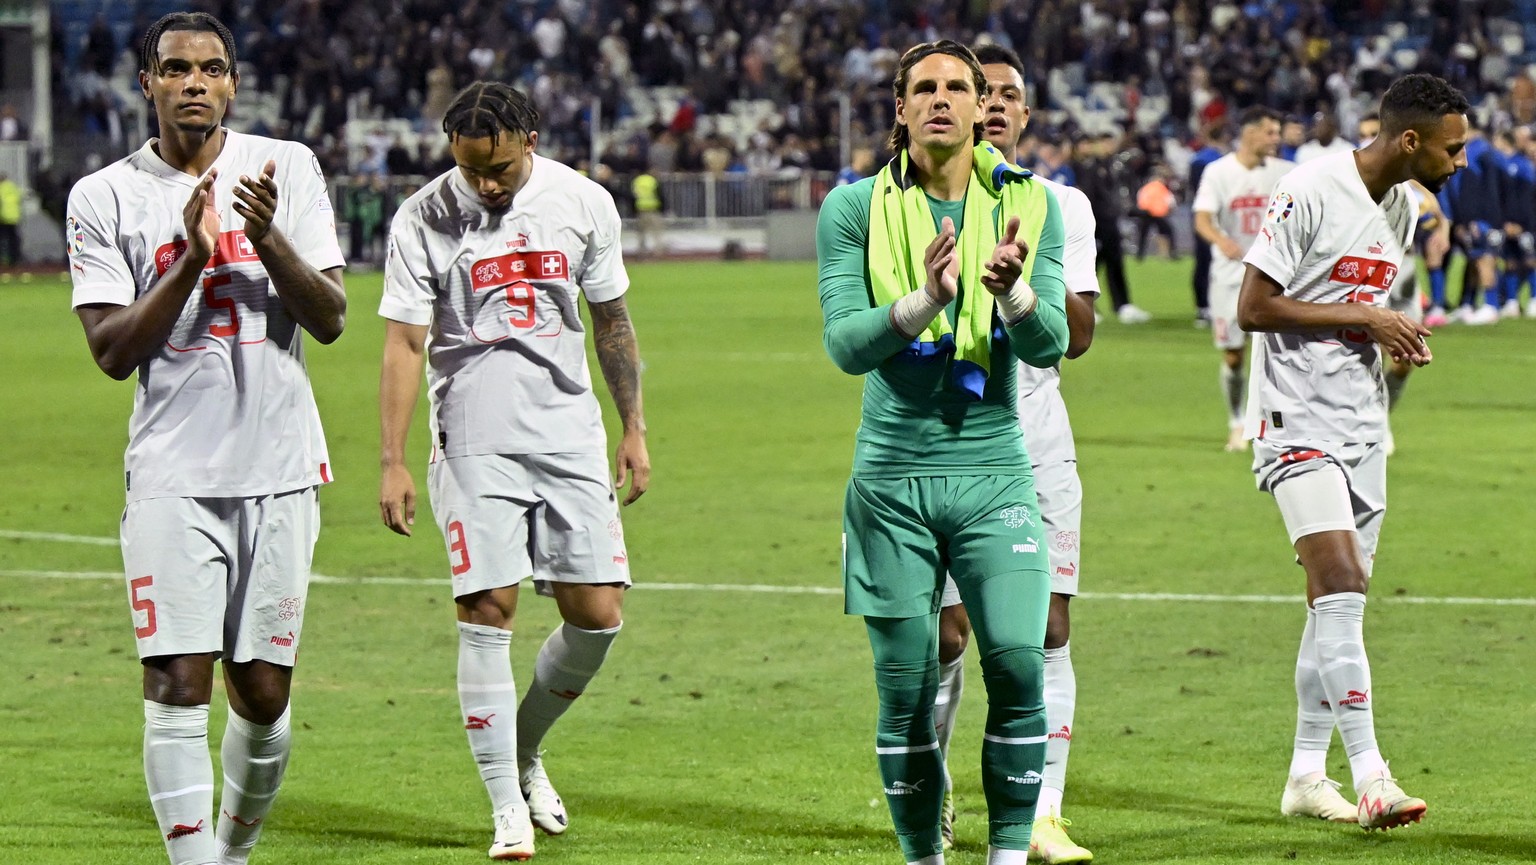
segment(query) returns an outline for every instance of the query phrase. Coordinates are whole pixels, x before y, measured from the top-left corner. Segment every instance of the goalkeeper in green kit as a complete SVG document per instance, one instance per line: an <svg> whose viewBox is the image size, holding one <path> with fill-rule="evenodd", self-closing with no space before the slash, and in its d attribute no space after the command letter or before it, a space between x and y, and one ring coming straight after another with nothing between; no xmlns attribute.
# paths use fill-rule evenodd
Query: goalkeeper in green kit
<svg viewBox="0 0 1536 865"><path fill-rule="evenodd" d="M864 617L873 651L879 714L876 751L887 800L906 863L943 865L940 818L945 776L934 727L933 703L938 681L937 620L946 571L954 577L973 623L989 702L981 762L990 823L988 865L1026 862L1047 737L1043 700L1043 644L1048 604L1047 556L1028 457L1015 414L1015 358L1044 369L1061 359L1068 340L1062 272L1063 226L1053 195L981 139L983 72L969 48L948 40L918 45L902 56L894 84L896 119L890 142L894 157L875 177L832 190L821 209L816 235L825 348L842 371L865 376L861 422L844 508L845 612Z"/></svg>

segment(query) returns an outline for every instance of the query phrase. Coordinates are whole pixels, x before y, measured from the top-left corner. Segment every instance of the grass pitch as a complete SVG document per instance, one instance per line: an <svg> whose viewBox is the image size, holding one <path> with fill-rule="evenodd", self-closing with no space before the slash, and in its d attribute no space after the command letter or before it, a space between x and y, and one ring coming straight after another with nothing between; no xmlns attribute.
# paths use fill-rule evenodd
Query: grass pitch
<svg viewBox="0 0 1536 865"><path fill-rule="evenodd" d="M1080 690L1065 808L1076 838L1106 863L1499 863L1536 860L1530 736L1536 695L1536 544L1531 544L1536 324L1520 321L1480 330L1447 328L1433 340L1437 361L1414 376L1394 420L1398 445L1368 624L1381 745L1406 789L1431 803L1426 823L1383 836L1278 815L1293 726L1292 664L1302 622L1301 581L1271 499L1255 491L1245 456L1222 453L1225 430L1209 333L1191 328L1186 263L1135 266L1133 292L1158 320L1135 328L1105 320L1089 355L1067 364L1064 388L1074 419L1085 491L1083 597L1074 603L1073 652ZM573 816L568 834L538 842L538 863L899 863L871 751L875 706L863 626L840 613L839 510L857 419L859 382L838 372L822 353L812 265L749 263L635 266L630 298L648 368L645 393L655 476L652 491L625 515L636 589L627 600L627 627L602 675L549 738L547 765ZM0 356L7 451L0 487L0 863L163 863L140 772L141 700L123 587L115 538L130 388L97 372L69 306L66 282L0 286ZM304 655L295 690L296 750L255 863L467 863L483 861L490 834L488 807L456 718L454 633L443 546L425 506L409 541L386 532L377 511L378 276L354 275L348 332L334 347L311 346L310 364L338 480L325 490L316 571L339 579L312 587ZM985 812L976 768L985 700L974 663L955 741L961 845L949 862L976 865L985 859ZM556 613L530 594L521 607L513 654L520 685ZM1172 594L1299 598L1170 601ZM425 405L410 447L425 463ZM1349 777L1337 747L1330 774ZM215 696L215 740L226 710Z"/></svg>

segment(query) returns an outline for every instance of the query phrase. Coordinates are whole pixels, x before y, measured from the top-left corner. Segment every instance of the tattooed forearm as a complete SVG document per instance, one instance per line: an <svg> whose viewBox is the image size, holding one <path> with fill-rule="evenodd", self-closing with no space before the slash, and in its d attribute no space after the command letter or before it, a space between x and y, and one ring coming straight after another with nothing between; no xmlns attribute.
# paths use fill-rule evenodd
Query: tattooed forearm
<svg viewBox="0 0 1536 865"><path fill-rule="evenodd" d="M640 379L641 366L635 332L623 297L611 301L589 304L593 327L594 346L604 378L626 431L645 432Z"/></svg>

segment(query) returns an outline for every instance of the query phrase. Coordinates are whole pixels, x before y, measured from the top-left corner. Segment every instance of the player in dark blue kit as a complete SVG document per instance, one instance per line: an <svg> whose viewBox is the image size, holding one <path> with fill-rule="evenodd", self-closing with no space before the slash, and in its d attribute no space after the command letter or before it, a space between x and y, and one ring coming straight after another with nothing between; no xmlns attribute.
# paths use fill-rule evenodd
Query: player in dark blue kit
<svg viewBox="0 0 1536 865"><path fill-rule="evenodd" d="M1194 246L1194 269L1192 279L1192 288L1196 309L1195 323L1197 327L1209 327L1211 319L1209 299L1209 274L1211 262L1211 246L1200 238L1196 231ZM1191 190L1197 190L1205 168L1226 154L1230 132L1222 124L1211 129L1206 145L1191 156L1187 187Z"/></svg>
<svg viewBox="0 0 1536 865"><path fill-rule="evenodd" d="M1494 145L1504 162L1502 197L1505 225L1504 268L1500 285L1503 301L1501 316L1507 318L1518 317L1520 310L1519 296L1521 282L1529 283L1536 264L1536 164L1517 147L1514 135L1507 130L1495 135ZM1536 290L1531 296L1536 300Z"/></svg>
<svg viewBox="0 0 1536 865"><path fill-rule="evenodd" d="M1473 130L1466 146L1467 167L1458 172L1446 185L1440 194L1442 208L1452 220L1454 240L1468 261L1455 319L1473 325L1495 324L1499 317L1499 299L1497 264L1503 250L1505 222L1502 203L1504 159L1487 140ZM1485 303L1478 305L1479 290Z"/></svg>

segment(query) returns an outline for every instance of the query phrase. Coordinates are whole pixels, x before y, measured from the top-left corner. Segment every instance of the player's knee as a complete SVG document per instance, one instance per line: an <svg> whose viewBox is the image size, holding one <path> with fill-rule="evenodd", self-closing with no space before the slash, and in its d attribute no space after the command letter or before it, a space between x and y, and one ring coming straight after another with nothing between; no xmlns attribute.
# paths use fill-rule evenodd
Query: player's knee
<svg viewBox="0 0 1536 865"><path fill-rule="evenodd" d="M1367 592L1369 581L1369 574L1364 562L1356 556L1342 553L1330 557L1314 565L1309 571L1312 577L1311 581L1314 587L1313 596L1318 597L1329 594L1352 592L1363 594Z"/></svg>
<svg viewBox="0 0 1536 865"><path fill-rule="evenodd" d="M879 732L884 735L905 738L933 730L933 698L938 677L937 666L933 660L918 661L895 661L877 662L873 665L879 701Z"/></svg>
<svg viewBox="0 0 1536 865"><path fill-rule="evenodd" d="M981 665L989 702L993 709L1009 713L1028 714L1043 710L1044 654L1042 648L1035 646L1013 646L991 650L982 654Z"/></svg>
<svg viewBox="0 0 1536 865"><path fill-rule="evenodd" d="M516 608L516 585L507 589L478 591L456 598L459 620L468 624L504 629L510 629Z"/></svg>
<svg viewBox="0 0 1536 865"><path fill-rule="evenodd" d="M1065 596L1052 594L1047 620L1044 643L1046 649L1055 649L1066 645L1070 638L1070 622L1068 602Z"/></svg>
<svg viewBox="0 0 1536 865"><path fill-rule="evenodd" d="M213 655L158 656L143 660L143 693L146 700L172 706L193 706L206 704L211 700L212 685Z"/></svg>
<svg viewBox="0 0 1536 865"><path fill-rule="evenodd" d="M618 585L555 584L555 598L563 621L572 626L583 630L594 631L612 630L623 624L622 604L624 589Z"/></svg>

